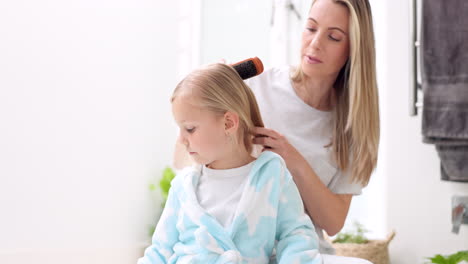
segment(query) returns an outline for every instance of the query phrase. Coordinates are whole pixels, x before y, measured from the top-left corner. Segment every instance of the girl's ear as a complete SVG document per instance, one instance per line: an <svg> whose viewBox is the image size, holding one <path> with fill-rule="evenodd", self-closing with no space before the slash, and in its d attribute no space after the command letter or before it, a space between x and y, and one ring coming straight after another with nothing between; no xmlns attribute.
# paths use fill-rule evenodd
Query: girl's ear
<svg viewBox="0 0 468 264"><path fill-rule="evenodd" d="M237 130L239 126L239 115L233 112L227 111L224 115L225 132L227 133L234 134Z"/></svg>

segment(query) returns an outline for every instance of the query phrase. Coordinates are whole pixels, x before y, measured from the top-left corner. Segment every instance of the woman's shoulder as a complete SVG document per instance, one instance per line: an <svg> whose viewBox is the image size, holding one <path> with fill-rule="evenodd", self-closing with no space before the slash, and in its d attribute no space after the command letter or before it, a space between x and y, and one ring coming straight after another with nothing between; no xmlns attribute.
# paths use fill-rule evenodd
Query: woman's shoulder
<svg viewBox="0 0 468 264"><path fill-rule="evenodd" d="M279 66L275 66L268 69L264 72L273 75L282 75L287 74L288 76L292 68L290 65L281 65Z"/></svg>
<svg viewBox="0 0 468 264"><path fill-rule="evenodd" d="M276 82L280 80L288 81L289 80L290 72L291 67L287 65L283 65L285 66L273 67L267 69L262 73L256 76L246 80L246 83L251 86L253 85L262 84L269 84L273 82Z"/></svg>
<svg viewBox="0 0 468 264"><path fill-rule="evenodd" d="M260 76L263 74L265 77L270 78L283 78L288 79L290 78L291 66L287 65L284 65L280 66L272 67L268 69L263 73L258 76Z"/></svg>

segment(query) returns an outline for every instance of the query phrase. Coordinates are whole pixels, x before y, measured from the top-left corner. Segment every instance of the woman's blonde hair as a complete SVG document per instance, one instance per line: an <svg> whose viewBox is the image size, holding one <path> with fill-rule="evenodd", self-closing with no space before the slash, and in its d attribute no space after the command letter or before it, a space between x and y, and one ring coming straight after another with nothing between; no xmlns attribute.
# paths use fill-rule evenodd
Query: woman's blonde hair
<svg viewBox="0 0 468 264"><path fill-rule="evenodd" d="M243 81L235 69L225 64L218 63L211 64L193 71L180 82L176 87L171 98L171 103L180 95L188 92L192 96L195 104L216 113L223 115L228 111L236 113L239 117L239 126L237 139L242 141L247 151L251 154L253 146L252 142L253 134L253 128L257 126L262 127L264 126L256 99L252 91Z"/></svg>
<svg viewBox="0 0 468 264"><path fill-rule="evenodd" d="M352 164L351 172L353 181L367 185L377 162L380 131L378 95L375 60L375 46L371 8L368 0L332 0L336 3L341 4L347 7L350 15L349 20L350 54L347 62L340 71L334 86L336 97L336 105L334 109L334 130L331 145L334 157L340 169L344 171ZM303 72L300 64L291 75L291 79L296 82L301 82L303 78Z"/></svg>

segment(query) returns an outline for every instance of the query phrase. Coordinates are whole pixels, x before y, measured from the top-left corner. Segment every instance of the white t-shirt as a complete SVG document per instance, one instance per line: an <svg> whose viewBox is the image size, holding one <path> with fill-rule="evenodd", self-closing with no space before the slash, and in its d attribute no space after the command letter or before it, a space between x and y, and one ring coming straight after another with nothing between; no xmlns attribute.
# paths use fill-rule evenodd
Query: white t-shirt
<svg viewBox="0 0 468 264"><path fill-rule="evenodd" d="M201 174L196 191L197 198L199 203L210 215L214 216L223 227L227 227L231 224L245 185L254 162L248 164L237 168L219 170L207 168L206 166L202 166Z"/></svg>
<svg viewBox="0 0 468 264"><path fill-rule="evenodd" d="M279 68L272 68L257 76L245 81L253 91L256 97L265 126L275 130L284 135L287 139L304 157L323 183L333 192L339 194L360 194L363 187L361 184L351 182L351 175L350 170L341 171L338 167L332 156L332 149L324 147L329 144L333 133L332 126L333 116L331 112L321 111L314 108L306 104L296 93L292 86L290 78L290 67L287 66ZM321 252L326 253L333 253L331 246L323 240L323 231L316 226L317 232L321 240Z"/></svg>

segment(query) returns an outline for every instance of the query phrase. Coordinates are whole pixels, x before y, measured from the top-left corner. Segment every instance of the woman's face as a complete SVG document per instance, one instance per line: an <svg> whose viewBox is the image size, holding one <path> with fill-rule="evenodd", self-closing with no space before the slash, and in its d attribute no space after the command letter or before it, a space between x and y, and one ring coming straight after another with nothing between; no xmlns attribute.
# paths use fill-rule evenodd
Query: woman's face
<svg viewBox="0 0 468 264"><path fill-rule="evenodd" d="M312 6L307 20L306 27L302 34L301 55L301 64L303 72L307 77L331 77L336 78L339 72L346 62L349 56L349 12L347 7L341 4L334 3L332 0L318 0Z"/></svg>

